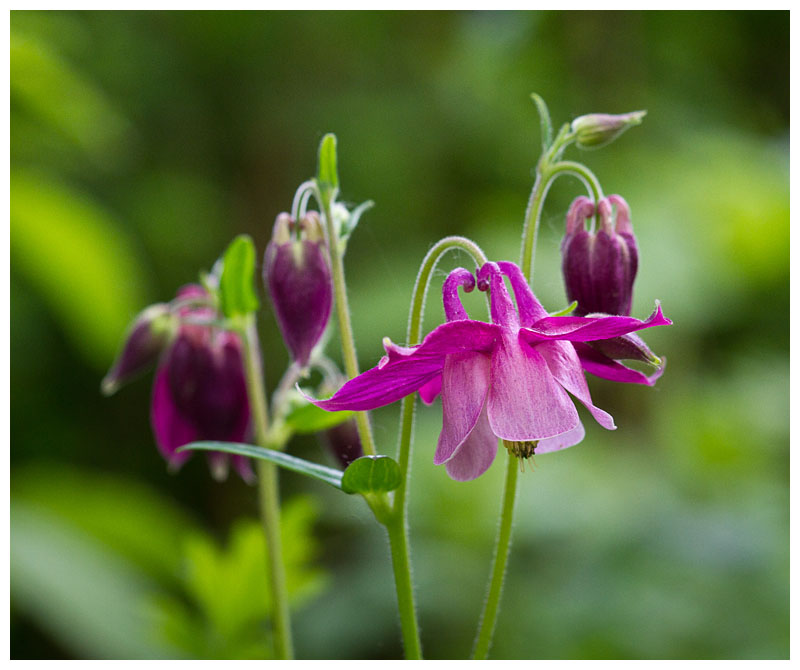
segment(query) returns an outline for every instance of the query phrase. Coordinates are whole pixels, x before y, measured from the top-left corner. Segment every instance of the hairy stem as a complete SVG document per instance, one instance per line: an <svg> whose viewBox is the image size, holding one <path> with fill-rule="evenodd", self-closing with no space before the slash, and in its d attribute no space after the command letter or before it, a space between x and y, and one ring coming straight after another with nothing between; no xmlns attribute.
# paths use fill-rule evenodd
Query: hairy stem
<svg viewBox="0 0 800 670"><path fill-rule="evenodd" d="M508 558L510 551L514 506L517 488L518 468L518 458L508 454L507 467L504 492L497 537L495 547L495 553L488 591L476 639L473 658L479 660L487 659L496 624Z"/></svg>
<svg viewBox="0 0 800 670"><path fill-rule="evenodd" d="M343 257L334 226L330 199L317 192L317 198L320 203L325 223L331 260L335 299L345 372L349 378L354 378L359 374L359 370L349 309L344 273ZM356 412L355 417L360 440L365 454L374 456L376 452L369 416L366 412Z"/></svg>

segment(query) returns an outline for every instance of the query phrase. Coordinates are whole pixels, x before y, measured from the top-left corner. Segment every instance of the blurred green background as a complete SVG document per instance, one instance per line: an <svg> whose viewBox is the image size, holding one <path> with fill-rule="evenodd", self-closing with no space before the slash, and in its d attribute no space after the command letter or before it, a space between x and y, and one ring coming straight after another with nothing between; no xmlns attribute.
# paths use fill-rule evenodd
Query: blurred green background
<svg viewBox="0 0 800 670"><path fill-rule="evenodd" d="M522 219L539 150L538 121L529 93L536 90L548 102L556 125L583 113L649 110L645 123L600 152L567 154L590 165L608 193L621 193L631 205L641 258L633 314L644 318L658 297L675 326L647 332L648 343L670 363L655 389L589 380L595 402L613 414L620 429L608 434L584 414L588 438L577 448L537 457L537 469L522 475L514 540L493 658L789 658L788 310L789 306L789 12L161 13L18 11L11 14L11 657L259 657L270 653L255 489L234 478L214 483L201 456L172 476L156 451L148 424L149 377L105 400L98 389L130 318L210 267L235 233L247 232L263 250L276 213L289 208L295 187L315 172L317 143L328 130L338 135L340 176L346 201L375 200L348 247L347 274L362 370L378 361L383 335L402 342L412 284L422 255L447 233L471 236L492 258L517 260ZM300 658L393 658L401 655L387 542L361 501L287 472L281 477L297 651ZM412 551L424 648L430 658L460 658L469 653L488 574L503 474L498 464L473 483L455 483L431 460L441 418L438 407L418 411L410 510ZM565 306L557 253L566 209L581 185L564 178L550 191L539 239L535 291L551 311ZM268 307L260 318L268 384L274 388L288 360ZM398 412L396 405L373 413L380 450L393 455ZM292 453L332 463L314 438L294 441ZM427 324L441 317L440 301L431 294Z"/></svg>

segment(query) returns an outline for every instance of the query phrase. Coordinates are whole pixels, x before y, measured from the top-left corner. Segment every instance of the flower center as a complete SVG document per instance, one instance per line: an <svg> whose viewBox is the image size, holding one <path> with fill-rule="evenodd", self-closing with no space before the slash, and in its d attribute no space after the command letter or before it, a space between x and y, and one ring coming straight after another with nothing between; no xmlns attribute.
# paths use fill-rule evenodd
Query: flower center
<svg viewBox="0 0 800 670"><path fill-rule="evenodd" d="M511 441L503 439L503 444L511 456L517 457L520 461L520 470L524 473L524 461L533 457L537 446L538 446L539 440L527 441Z"/></svg>

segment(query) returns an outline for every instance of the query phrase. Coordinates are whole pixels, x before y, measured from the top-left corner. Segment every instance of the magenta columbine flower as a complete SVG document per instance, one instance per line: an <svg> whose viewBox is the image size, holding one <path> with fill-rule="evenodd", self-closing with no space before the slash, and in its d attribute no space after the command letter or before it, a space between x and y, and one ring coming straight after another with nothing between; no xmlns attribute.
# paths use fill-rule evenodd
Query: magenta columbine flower
<svg viewBox="0 0 800 670"><path fill-rule="evenodd" d="M315 212L308 212L297 224L289 214L283 213L276 218L272 238L266 249L264 259L263 278L274 307L277 320L285 342L294 360L302 366L307 366L312 351L324 332L331 312L333 293L330 263L319 215Z"/></svg>
<svg viewBox="0 0 800 670"><path fill-rule="evenodd" d="M591 313L600 313L614 315L629 315L631 311L633 286L638 266L638 250L630 218L630 210L624 199L616 194L600 200L597 206L600 228L592 233L586 229L585 220L595 214L595 206L589 198L582 196L573 201L567 214L566 233L561 245L562 267L568 300L577 302L576 315L581 316ZM612 206L616 206L616 217L612 216Z"/></svg>
<svg viewBox="0 0 800 670"><path fill-rule="evenodd" d="M242 360L242 344L238 335L209 324L217 315L213 307L201 305L210 298L200 285L188 285L179 290L176 300L178 304L177 311L181 319L177 334L168 350L163 354L155 375L151 412L151 422L159 450L172 468L179 468L191 455L187 452L176 453L178 448L193 441L221 441L246 442L249 435L250 413ZM209 452L208 457L212 475L219 480L227 475L228 455L220 452ZM248 459L234 454L232 458L235 467L245 481L252 481L254 476ZM193 299L201 304L191 306Z"/></svg>
<svg viewBox="0 0 800 670"><path fill-rule="evenodd" d="M593 405L583 372L584 361L576 345L589 341L611 338L654 326L671 324L658 307L646 321L620 316L578 317L550 317L533 294L517 265L509 262L487 263L480 268L477 277L479 290L490 290L491 323L470 320L459 299L458 287L470 292L477 282L470 272L461 268L449 273L442 290L447 322L433 330L419 346L402 347L385 340L386 353L377 366L347 382L332 398L313 402L326 410L367 410L388 404L418 390L427 404L442 393L443 423L433 463L444 464L449 475L455 480L471 480L485 472L495 458L499 437L512 455L523 458L572 446L584 438L584 429L569 393L583 403L602 427L615 429L611 415ZM629 370L615 361L600 362L588 360L594 374L617 381L634 381L623 372ZM516 310L502 278L508 276L517 301Z"/></svg>

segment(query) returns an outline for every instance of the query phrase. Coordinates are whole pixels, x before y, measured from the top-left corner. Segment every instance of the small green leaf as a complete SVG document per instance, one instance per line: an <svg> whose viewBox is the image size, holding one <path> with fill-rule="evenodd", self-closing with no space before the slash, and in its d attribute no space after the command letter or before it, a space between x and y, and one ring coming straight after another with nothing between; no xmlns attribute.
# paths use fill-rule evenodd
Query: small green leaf
<svg viewBox="0 0 800 670"><path fill-rule="evenodd" d="M319 150L319 158L317 179L323 195L338 190L339 184L337 166L336 141L336 135L329 133L323 137Z"/></svg>
<svg viewBox="0 0 800 670"><path fill-rule="evenodd" d="M541 134L543 149L545 151L549 148L553 140L553 135L552 124L548 108L542 97L535 93L531 93L531 98L536 105L539 113L540 118Z"/></svg>
<svg viewBox="0 0 800 670"><path fill-rule="evenodd" d="M577 301L573 301L573 302L563 309L549 314L549 316L565 316L571 313L578 305Z"/></svg>
<svg viewBox="0 0 800 670"><path fill-rule="evenodd" d="M392 458L384 455L364 456L357 459L348 466L344 473L341 486L346 493L359 493L363 494L390 491L400 486L402 478L399 466Z"/></svg>
<svg viewBox="0 0 800 670"><path fill-rule="evenodd" d="M247 235L239 235L231 243L224 254L222 275L220 281L220 293L222 312L229 318L242 315L246 315L257 310L260 305L254 289L255 259L255 249L252 239Z"/></svg>
<svg viewBox="0 0 800 670"><path fill-rule="evenodd" d="M293 432L300 434L305 434L314 433L326 430L349 420L355 414L351 411L331 412L323 410L309 403L294 408L285 418L286 423L292 428Z"/></svg>
<svg viewBox="0 0 800 670"><path fill-rule="evenodd" d="M307 461L275 450L248 444L229 442L220 442L202 441L190 443L182 447L177 451L196 450L217 451L266 460L286 469L320 480L342 490L342 472L338 470Z"/></svg>

